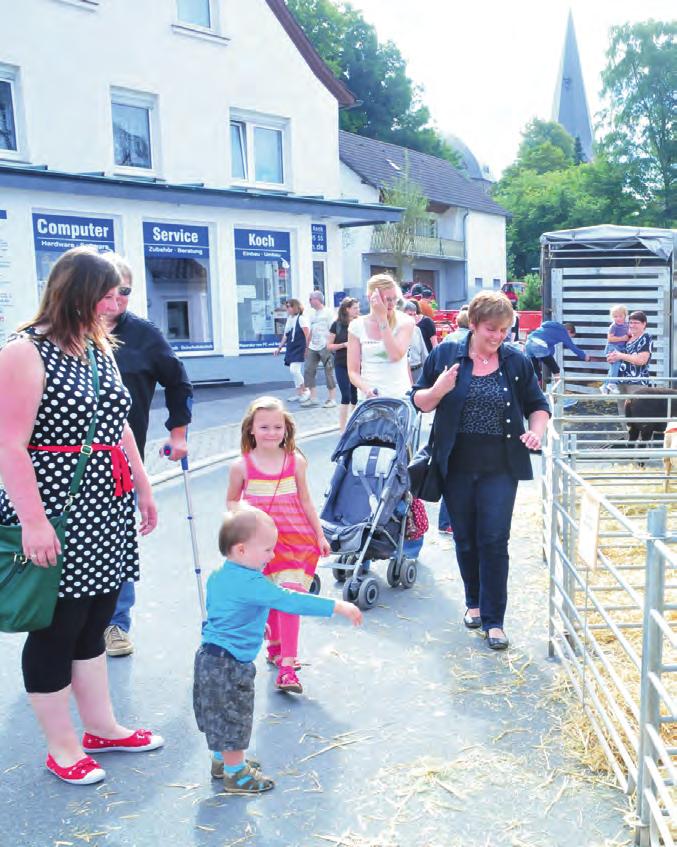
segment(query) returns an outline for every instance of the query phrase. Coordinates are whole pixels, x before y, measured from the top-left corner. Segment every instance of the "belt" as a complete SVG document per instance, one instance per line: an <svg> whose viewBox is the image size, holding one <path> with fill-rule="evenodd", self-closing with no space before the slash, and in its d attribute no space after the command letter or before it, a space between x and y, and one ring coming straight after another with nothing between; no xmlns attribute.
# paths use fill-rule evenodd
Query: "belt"
<svg viewBox="0 0 677 847"><path fill-rule="evenodd" d="M85 444L72 446L62 445L41 446L28 444L28 451L35 451L65 453L110 452L112 465L112 475L115 482L115 489L114 496L119 497L133 490L134 486L127 457L120 443L115 445L108 445L97 443L93 443L89 446Z"/></svg>
<svg viewBox="0 0 677 847"><path fill-rule="evenodd" d="M230 658L236 661L239 661L226 649L212 643L203 643L201 646L202 651L214 656L222 658Z"/></svg>

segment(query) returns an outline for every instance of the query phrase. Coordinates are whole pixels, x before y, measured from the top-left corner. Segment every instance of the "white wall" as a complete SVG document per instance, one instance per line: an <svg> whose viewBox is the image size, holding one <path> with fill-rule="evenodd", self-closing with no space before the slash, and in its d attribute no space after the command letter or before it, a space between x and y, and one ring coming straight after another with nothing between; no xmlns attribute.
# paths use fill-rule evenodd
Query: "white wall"
<svg viewBox="0 0 677 847"><path fill-rule="evenodd" d="M505 220L503 216L471 211L468 215L466 222L466 238L467 280L470 293L472 293L476 278L482 278L484 288L493 288L493 279L499 279L502 285L506 280L506 253Z"/></svg>
<svg viewBox="0 0 677 847"><path fill-rule="evenodd" d="M158 175L170 182L200 182L223 188L231 183L229 128L229 108L249 109L289 120L291 187L295 193L339 196L337 101L315 76L263 0L215 0L225 42L178 34L173 28L176 7L173 0L145 0L138 2L107 0L90 7L53 0L3 0L0 31L0 63L19 66L29 159L34 164L47 164L52 170L115 172L109 88L115 86L157 95L160 137Z"/></svg>

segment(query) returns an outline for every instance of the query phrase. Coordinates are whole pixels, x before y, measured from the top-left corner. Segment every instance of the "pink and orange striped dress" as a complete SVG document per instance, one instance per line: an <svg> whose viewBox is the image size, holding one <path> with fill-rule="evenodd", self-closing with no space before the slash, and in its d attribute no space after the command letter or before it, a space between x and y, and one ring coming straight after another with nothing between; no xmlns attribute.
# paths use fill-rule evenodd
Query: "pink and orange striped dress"
<svg viewBox="0 0 677 847"><path fill-rule="evenodd" d="M256 466L250 453L245 453L246 479L242 499L270 515L279 531L273 558L262 571L278 585L299 585L308 590L317 566L320 552L316 537L300 501L295 480L296 455L286 453L281 475L270 475L263 472Z"/></svg>

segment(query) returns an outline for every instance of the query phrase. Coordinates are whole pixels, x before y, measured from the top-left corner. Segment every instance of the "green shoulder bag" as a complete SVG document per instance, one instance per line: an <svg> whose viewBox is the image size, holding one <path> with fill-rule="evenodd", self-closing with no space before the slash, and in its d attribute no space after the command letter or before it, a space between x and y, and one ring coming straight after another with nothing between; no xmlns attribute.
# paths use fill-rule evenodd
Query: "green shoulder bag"
<svg viewBox="0 0 677 847"><path fill-rule="evenodd" d="M32 563L23 553L21 525L0 525L0 632L27 632L48 627L52 621L57 599L63 564L63 556L59 555L56 566L41 567ZM94 410L70 486L63 512L59 516L50 519L59 539L63 552L69 512L76 496L90 455L96 429L98 408ZM99 376L92 345L88 342L88 356L92 374L94 390L98 406L99 394Z"/></svg>

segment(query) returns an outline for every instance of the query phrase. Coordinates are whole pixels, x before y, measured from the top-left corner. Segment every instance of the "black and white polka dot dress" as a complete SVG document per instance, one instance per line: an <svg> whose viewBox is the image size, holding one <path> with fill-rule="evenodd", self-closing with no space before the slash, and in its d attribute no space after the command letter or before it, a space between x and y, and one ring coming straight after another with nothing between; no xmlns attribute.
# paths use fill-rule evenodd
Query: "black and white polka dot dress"
<svg viewBox="0 0 677 847"><path fill-rule="evenodd" d="M90 456L76 499L69 516L59 597L76 598L108 593L118 589L123 581L139 578L133 491L116 498L110 451L94 451ZM49 339L35 343L41 355L45 370L45 386L30 443L38 446L79 445L84 442L96 401L89 363L78 358L64 354ZM93 442L110 445L119 444L131 402L130 397L120 378L113 356L96 349L95 354L99 373L100 389L97 426ZM47 516L55 517L62 513L79 454L75 453L29 451ZM19 522L5 489L0 489L0 524L11 525Z"/></svg>

